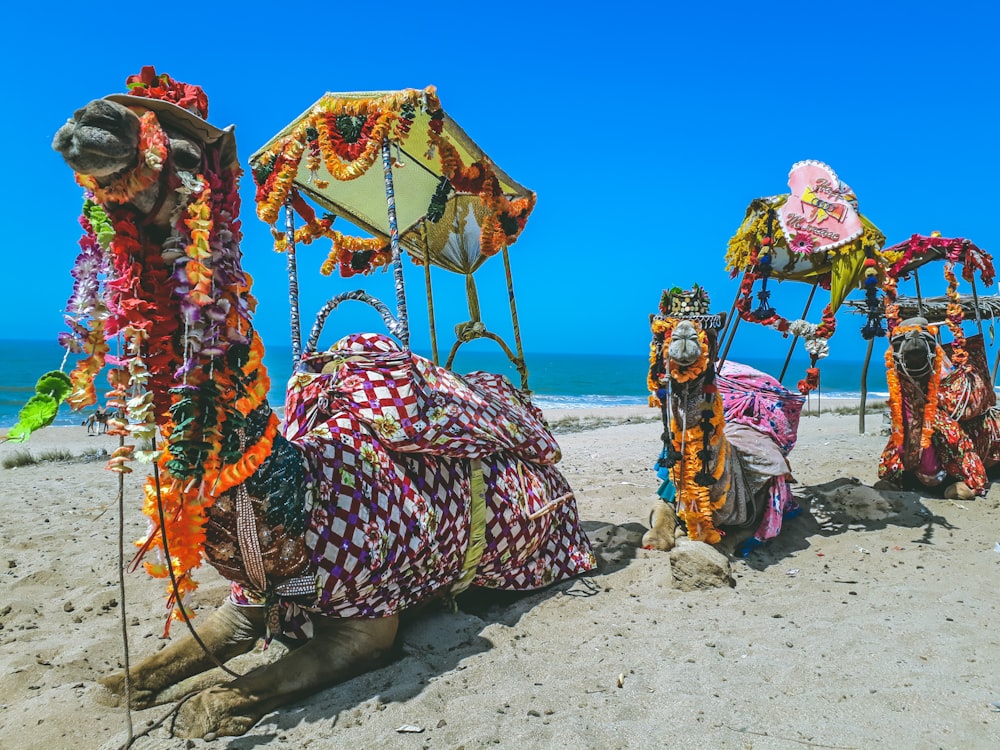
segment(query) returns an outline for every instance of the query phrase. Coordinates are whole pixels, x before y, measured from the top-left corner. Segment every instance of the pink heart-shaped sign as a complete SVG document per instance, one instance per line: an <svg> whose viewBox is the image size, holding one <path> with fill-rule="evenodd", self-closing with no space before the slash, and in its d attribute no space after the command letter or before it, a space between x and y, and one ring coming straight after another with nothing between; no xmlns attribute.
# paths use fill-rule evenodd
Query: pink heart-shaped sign
<svg viewBox="0 0 1000 750"><path fill-rule="evenodd" d="M862 235L863 226L856 208L857 202L852 190L840 180L829 166L821 162L809 160L794 163L789 175L790 196L778 210L778 218L791 253L808 254L830 250L846 245Z"/></svg>

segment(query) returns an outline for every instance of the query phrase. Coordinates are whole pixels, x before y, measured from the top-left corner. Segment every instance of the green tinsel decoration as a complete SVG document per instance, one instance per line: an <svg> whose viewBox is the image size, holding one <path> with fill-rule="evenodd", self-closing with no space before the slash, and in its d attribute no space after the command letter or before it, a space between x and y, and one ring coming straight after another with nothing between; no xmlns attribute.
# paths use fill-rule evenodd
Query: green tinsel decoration
<svg viewBox="0 0 1000 750"><path fill-rule="evenodd" d="M451 183L447 178L442 176L439 180L438 185L430 201L427 212L427 218L433 223L439 222L443 216L446 208L447 201L453 189Z"/></svg>
<svg viewBox="0 0 1000 750"><path fill-rule="evenodd" d="M367 116L341 115L336 116L336 127L346 143L351 144L356 143L359 139L361 135L363 127L367 121Z"/></svg>

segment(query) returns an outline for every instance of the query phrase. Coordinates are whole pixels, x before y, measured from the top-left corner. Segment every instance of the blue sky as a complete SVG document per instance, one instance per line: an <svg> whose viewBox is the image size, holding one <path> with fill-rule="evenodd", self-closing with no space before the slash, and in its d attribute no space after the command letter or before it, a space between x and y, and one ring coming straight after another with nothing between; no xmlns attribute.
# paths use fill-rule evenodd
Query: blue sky
<svg viewBox="0 0 1000 750"><path fill-rule="evenodd" d="M22 4L12 11L0 67L0 82L7 98L0 123L19 181L7 187L6 271L0 281L6 308L0 338L53 339L62 328L61 310L71 290L69 271L77 249L80 190L49 142L71 112L93 98L124 90L124 78L147 64L207 90L214 125L235 124L241 162L325 92L436 86L444 108L512 176L538 193L538 205L511 257L526 351L645 353L649 318L664 286L707 286L717 310L728 310L739 283L724 272L724 249L753 197L787 192L787 171L796 160L815 159L828 163L858 196L860 208L893 242L934 230L967 237L992 253L1000 249L998 113L997 12L991 3L896 3L832 4L716 2L694 3L381 3L284 5L243 2L230 11L199 5L197 16L135 3L101 2L76 15L41 4ZM268 230L254 215L252 178L243 179L244 254L260 303L256 322L268 343L288 343L288 311L283 258L272 252ZM325 249L299 255L304 326L327 297L359 284L318 275ZM486 265L478 286L486 323L503 335L510 327L499 257ZM462 287L442 272L433 281L439 294L439 337L447 344L464 302ZM414 348L428 344L421 270L407 262ZM775 332L743 326L734 351L783 357L786 345ZM863 350L860 316L841 315L832 356L857 358ZM786 317L798 317L807 290L788 282L775 290L772 301ZM375 327L374 320L352 312L327 325L345 331ZM936 271L925 287L942 284Z"/></svg>

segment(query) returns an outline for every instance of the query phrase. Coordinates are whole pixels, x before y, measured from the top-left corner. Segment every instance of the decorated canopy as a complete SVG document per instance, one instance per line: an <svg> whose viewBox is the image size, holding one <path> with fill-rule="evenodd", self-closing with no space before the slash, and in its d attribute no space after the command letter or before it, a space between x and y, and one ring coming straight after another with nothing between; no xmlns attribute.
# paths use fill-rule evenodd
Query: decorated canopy
<svg viewBox="0 0 1000 750"><path fill-rule="evenodd" d="M443 110L433 87L387 92L328 93L251 156L259 218L271 225L278 251L289 250L293 356L298 360L299 344L295 246L323 237L332 240L332 250L320 269L325 275L337 270L344 278L391 266L395 277L396 309L394 316L387 305L360 290L337 294L318 314L305 350L314 349L327 315L343 301L351 298L374 306L382 316L392 334L409 346L405 287L400 255L405 250L413 261L424 266L433 361L439 362L429 267L436 266L465 276L470 320L455 325L455 341L445 366L450 367L460 345L479 337L496 341L521 373L522 389L527 390L527 371L523 358L507 249L519 236L535 204L535 194L506 175ZM516 353L482 321L473 273L490 257L499 252L504 258ZM339 216L373 237L346 236L332 227ZM282 207L289 210L282 232L275 225ZM296 229L293 211L304 221ZM328 213L318 218L314 205Z"/></svg>
<svg viewBox="0 0 1000 750"><path fill-rule="evenodd" d="M762 238L770 236L772 251L769 275L779 281L790 280L829 285L831 310L835 312L849 292L858 285L864 275L864 261L883 246L885 237L877 227L858 211L857 199L849 187L841 181L829 166L817 161L803 161L793 165L789 177L790 194L754 199L748 207L744 221L729 242L725 266L735 274L757 265Z"/></svg>
<svg viewBox="0 0 1000 750"><path fill-rule="evenodd" d="M877 257L885 236L858 211L857 200L852 190L825 163L808 160L795 163L789 174L790 193L752 200L739 231L729 240L725 265L734 275L743 274L734 309L740 316L731 322L727 333L730 344L739 319L773 327L784 333L794 333L792 348L799 337L804 338L810 362L806 377L797 384L803 394L819 388L819 372L815 362L828 355L828 342L836 328L836 312L851 289L859 285L864 287L871 314L862 332L867 340L884 334L876 312L878 287L882 270ZM779 314L770 304L767 283L770 278L808 282L813 285L802 319L791 321ZM818 325L804 320L818 286L829 290L831 296ZM760 304L753 308L754 286L758 280L761 288L756 294ZM785 364L786 369L792 353L790 348Z"/></svg>
<svg viewBox="0 0 1000 750"><path fill-rule="evenodd" d="M472 273L488 258L517 239L535 203L535 195L503 172L441 107L433 87L387 92L327 93L249 158L258 187L258 216L272 226L277 220L279 210L293 188L333 215L342 217L388 244L390 229L386 209L386 185L381 161L383 140L391 144L395 212L400 244L417 262L429 257L431 264L460 273ZM365 272L368 257L350 258L357 253L371 253L375 243L346 248L342 238L337 256L342 271ZM311 220L307 209L302 217Z"/></svg>

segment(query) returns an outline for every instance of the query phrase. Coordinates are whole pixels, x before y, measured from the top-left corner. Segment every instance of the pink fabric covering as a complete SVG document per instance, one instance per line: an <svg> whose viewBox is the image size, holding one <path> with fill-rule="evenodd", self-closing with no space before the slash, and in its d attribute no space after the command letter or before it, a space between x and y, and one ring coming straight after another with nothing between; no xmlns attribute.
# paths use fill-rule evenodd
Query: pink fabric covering
<svg viewBox="0 0 1000 750"><path fill-rule="evenodd" d="M787 390L773 377L746 365L734 362L725 362L716 377L716 383L723 399L724 415L727 424L738 423L752 428L773 441L782 455L786 458L796 443L798 425L805 397ZM768 493L764 515L754 535L761 542L777 536L781 529L784 516L799 509L793 498L788 480L790 476L786 462L785 470L776 469L768 481ZM767 451L763 441L744 441L740 448L745 452Z"/></svg>
<svg viewBox="0 0 1000 750"><path fill-rule="evenodd" d="M796 443L798 425L805 397L789 391L773 377L746 365L726 361L717 375L716 382L723 399L725 421L746 424L771 437L786 457Z"/></svg>

